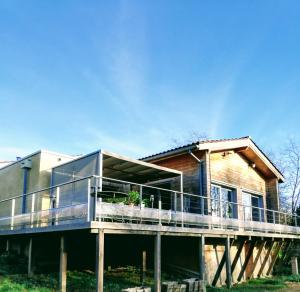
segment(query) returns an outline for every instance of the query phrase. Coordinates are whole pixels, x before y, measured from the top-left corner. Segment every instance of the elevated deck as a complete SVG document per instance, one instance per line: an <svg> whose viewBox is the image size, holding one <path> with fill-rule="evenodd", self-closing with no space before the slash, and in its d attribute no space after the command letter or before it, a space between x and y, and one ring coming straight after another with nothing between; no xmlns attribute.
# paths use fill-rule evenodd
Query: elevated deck
<svg viewBox="0 0 300 292"><path fill-rule="evenodd" d="M166 235L198 236L204 234L213 237L235 237L240 236L282 238L300 238L300 229L297 225L299 217L272 210L267 210L260 208L256 214L266 214L257 218L253 217L249 220L239 220L239 215L244 213L245 209L251 207L227 202L231 209L236 208L236 218L220 216L212 211L212 205L221 205L225 202L215 202L205 197L157 187L99 176L90 176L27 194L27 205L31 206L26 214L17 214L16 209L16 201L22 199L22 195L6 200L0 201L0 204L6 204L10 210L10 216L0 216L0 235L10 235L49 232L58 232L70 230L88 229L92 232L98 232L98 229L103 229L107 233L153 234L160 232ZM46 199L49 208L35 209L37 202ZM132 202L128 201L129 192L138 194L138 201Z"/></svg>

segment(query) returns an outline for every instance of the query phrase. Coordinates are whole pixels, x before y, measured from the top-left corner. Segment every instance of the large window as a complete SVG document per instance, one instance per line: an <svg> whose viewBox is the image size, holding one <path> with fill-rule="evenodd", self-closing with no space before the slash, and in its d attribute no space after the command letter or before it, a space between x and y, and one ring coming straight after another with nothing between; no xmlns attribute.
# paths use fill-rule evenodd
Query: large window
<svg viewBox="0 0 300 292"><path fill-rule="evenodd" d="M243 201L244 216L244 220L264 222L264 211L263 198L261 195L253 194L247 192L243 192L242 203Z"/></svg>
<svg viewBox="0 0 300 292"><path fill-rule="evenodd" d="M236 196L236 190L232 189L218 185L212 185L211 188L211 205L212 215L227 218L237 218L237 208L236 201L237 203Z"/></svg>

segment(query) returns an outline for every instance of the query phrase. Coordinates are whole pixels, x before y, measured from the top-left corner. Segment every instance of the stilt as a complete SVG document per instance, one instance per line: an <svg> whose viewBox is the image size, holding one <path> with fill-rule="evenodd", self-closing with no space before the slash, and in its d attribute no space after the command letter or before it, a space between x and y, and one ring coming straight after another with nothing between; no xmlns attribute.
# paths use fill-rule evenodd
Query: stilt
<svg viewBox="0 0 300 292"><path fill-rule="evenodd" d="M232 280L231 277L231 268L230 251L230 240L229 236L227 236L225 244L225 248L226 262L226 284L228 289L232 288L231 287Z"/></svg>
<svg viewBox="0 0 300 292"><path fill-rule="evenodd" d="M293 256L295 257L291 257L292 273L292 274L296 275L300 274L298 272L298 261L297 257Z"/></svg>
<svg viewBox="0 0 300 292"><path fill-rule="evenodd" d="M271 241L269 245L268 249L263 262L258 273L257 277L260 277L263 273L265 266L268 260L272 250L273 246L275 242L273 241Z"/></svg>
<svg viewBox="0 0 300 292"><path fill-rule="evenodd" d="M140 281L142 286L144 286L145 279L146 267L146 260L147 254L145 250L142 250L142 257L141 268Z"/></svg>
<svg viewBox="0 0 300 292"><path fill-rule="evenodd" d="M6 252L9 253L10 249L10 241L11 240L7 239L6 244Z"/></svg>
<svg viewBox="0 0 300 292"><path fill-rule="evenodd" d="M254 248L256 243L256 241L251 241L249 249L247 252L244 263L243 264L241 270L237 279L238 282L240 282L245 272L248 265L250 259L253 253Z"/></svg>
<svg viewBox="0 0 300 292"><path fill-rule="evenodd" d="M259 249L257 253L253 264L251 268L251 270L249 274L249 279L251 279L252 278L255 271L255 269L261 254L263 249L264 249L266 242L267 241L264 241L260 243Z"/></svg>
<svg viewBox="0 0 300 292"><path fill-rule="evenodd" d="M104 231L100 229L99 228L99 232L96 236L96 291L99 292L103 292L104 282Z"/></svg>
<svg viewBox="0 0 300 292"><path fill-rule="evenodd" d="M154 291L157 292L161 292L161 233L160 235L159 231L155 237L154 252L154 266L155 284L154 288L155 287Z"/></svg>
<svg viewBox="0 0 300 292"><path fill-rule="evenodd" d="M234 271L239 259L244 246L245 240L243 239L240 243L236 254L232 263L231 268L231 275L233 275Z"/></svg>
<svg viewBox="0 0 300 292"><path fill-rule="evenodd" d="M65 236L62 235L60 239L60 262L59 281L59 290L62 292L66 292L67 280L67 255L66 244L66 240Z"/></svg>
<svg viewBox="0 0 300 292"><path fill-rule="evenodd" d="M199 255L199 279L201 280L205 280L205 237L202 235L199 239L199 245L198 249Z"/></svg>
<svg viewBox="0 0 300 292"><path fill-rule="evenodd" d="M32 238L29 239L28 254L28 276L31 276L33 274L32 265L32 246L33 242Z"/></svg>
<svg viewBox="0 0 300 292"><path fill-rule="evenodd" d="M267 276L270 275L275 264L280 251L283 244L283 241L279 242L278 243L274 253L270 264L268 270L266 274Z"/></svg>

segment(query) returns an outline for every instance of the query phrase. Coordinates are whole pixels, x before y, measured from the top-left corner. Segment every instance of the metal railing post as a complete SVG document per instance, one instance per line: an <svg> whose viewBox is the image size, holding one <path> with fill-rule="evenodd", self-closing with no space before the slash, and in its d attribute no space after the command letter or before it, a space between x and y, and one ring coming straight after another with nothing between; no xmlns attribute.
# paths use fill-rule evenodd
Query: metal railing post
<svg viewBox="0 0 300 292"><path fill-rule="evenodd" d="M98 210L97 205L97 201L98 185L98 178L95 178L95 183L94 190L95 188L94 199L94 221L98 220L97 219L97 212Z"/></svg>
<svg viewBox="0 0 300 292"><path fill-rule="evenodd" d="M89 222L91 218L90 217L90 206L91 190L91 180L89 177L88 181L87 198L87 222Z"/></svg>
<svg viewBox="0 0 300 292"><path fill-rule="evenodd" d="M182 192L180 193L181 199L181 224L183 228L184 226L184 218L183 214L184 210L184 204L183 193Z"/></svg>
<svg viewBox="0 0 300 292"><path fill-rule="evenodd" d="M35 207L34 209L35 205L35 193L32 194L31 209L31 228L33 228L34 215Z"/></svg>
<svg viewBox="0 0 300 292"><path fill-rule="evenodd" d="M201 209L201 214L204 215L204 199L201 195L200 199Z"/></svg>
<svg viewBox="0 0 300 292"><path fill-rule="evenodd" d="M57 209L59 208L60 198L60 187L57 187L56 190L55 208L56 209L55 212L56 213L55 216L55 225L58 225L59 217Z"/></svg>
<svg viewBox="0 0 300 292"><path fill-rule="evenodd" d="M260 208L258 209L259 213L259 222L262 222L261 217L261 210L263 209Z"/></svg>
<svg viewBox="0 0 300 292"><path fill-rule="evenodd" d="M15 208L15 199L12 199L11 210L11 230L15 229L14 228L14 222Z"/></svg>
<svg viewBox="0 0 300 292"><path fill-rule="evenodd" d="M143 198L143 187L144 186L140 185L139 193L140 197L139 195L140 201L140 223L142 223L142 216L143 218L142 214L142 210Z"/></svg>
<svg viewBox="0 0 300 292"><path fill-rule="evenodd" d="M159 198L158 206L159 208L159 225L161 225L161 213L162 205L161 198Z"/></svg>
<svg viewBox="0 0 300 292"><path fill-rule="evenodd" d="M275 211L275 210L272 211L273 215L273 224L276 224Z"/></svg>

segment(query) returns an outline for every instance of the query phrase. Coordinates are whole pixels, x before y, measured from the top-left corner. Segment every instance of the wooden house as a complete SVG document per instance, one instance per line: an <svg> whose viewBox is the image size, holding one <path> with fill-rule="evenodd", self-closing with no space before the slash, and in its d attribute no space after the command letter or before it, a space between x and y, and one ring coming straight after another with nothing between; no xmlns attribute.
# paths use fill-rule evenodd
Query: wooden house
<svg viewBox="0 0 300 292"><path fill-rule="evenodd" d="M54 259L55 251L60 251L59 263L60 269L60 291L66 291L66 269L95 268L97 291L104 291L104 268L115 265L132 264L144 266L148 264L154 271L155 291L161 291L161 270L178 271L195 275L208 284L215 285L228 285L251 278L270 275L278 261L278 253L282 254L281 261L286 260L292 247L300 238L297 215L280 212L278 196L278 184L284 181L283 175L254 142L248 137L235 139L200 141L173 149L138 160L103 150L99 150L84 156L77 157L49 154L35 153L0 170L0 247L8 251L17 250L26 254L28 258L28 274L32 273L42 251ZM71 259L67 265L67 256Z"/></svg>

